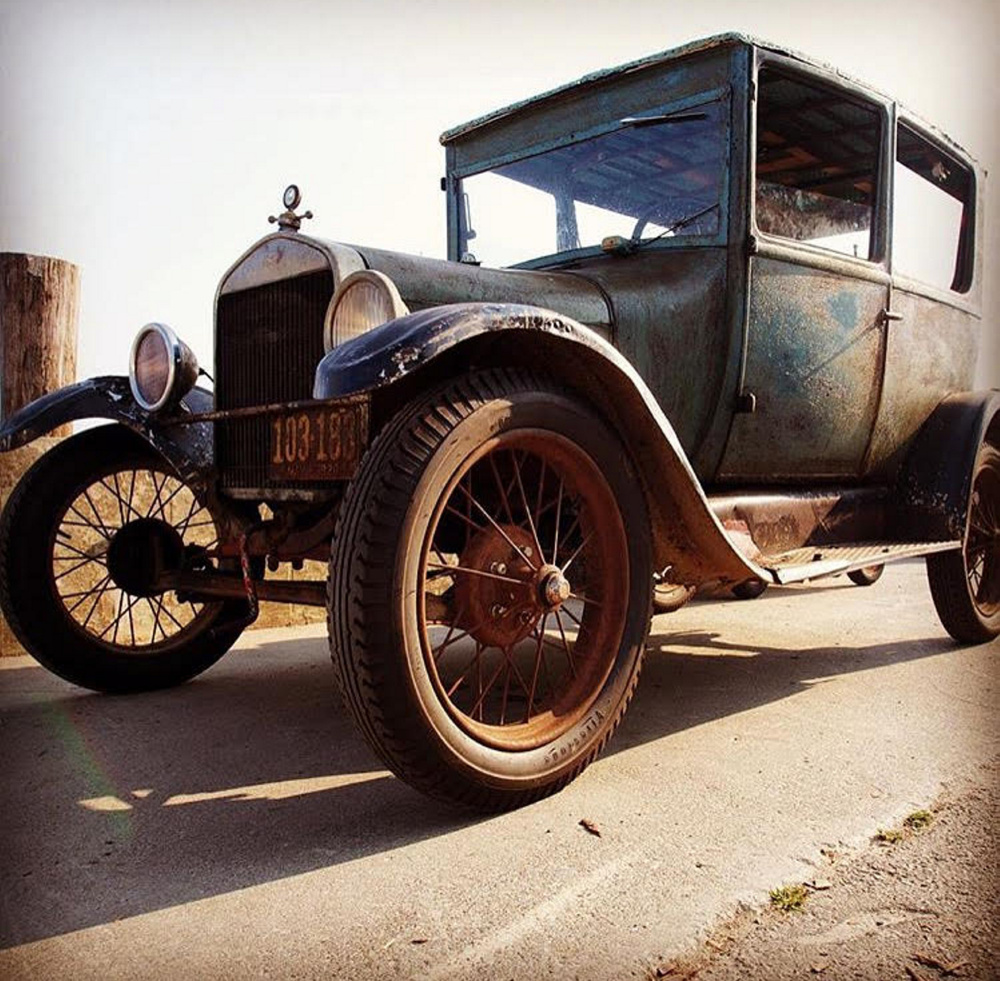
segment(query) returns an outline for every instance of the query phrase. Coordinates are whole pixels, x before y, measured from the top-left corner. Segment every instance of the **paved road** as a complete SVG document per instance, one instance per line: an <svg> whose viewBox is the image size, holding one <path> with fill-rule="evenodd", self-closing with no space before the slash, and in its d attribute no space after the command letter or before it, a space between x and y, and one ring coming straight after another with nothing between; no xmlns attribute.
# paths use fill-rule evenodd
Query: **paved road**
<svg viewBox="0 0 1000 981"><path fill-rule="evenodd" d="M170 692L118 698L96 697L62 683L22 658L0 663L0 977L75 978L205 977L594 979L640 977L741 902L762 903L769 887L808 875L823 846L861 843L879 826L890 826L999 753L1000 643L959 650L936 622L920 563L902 563L869 590L838 580L823 586L775 589L749 604L700 601L654 622L643 682L626 722L607 754L562 794L516 813L483 820L450 815L383 771L340 712L331 689L324 638L317 628L249 633L236 651L195 682ZM580 828L581 817L599 824L601 838Z"/></svg>

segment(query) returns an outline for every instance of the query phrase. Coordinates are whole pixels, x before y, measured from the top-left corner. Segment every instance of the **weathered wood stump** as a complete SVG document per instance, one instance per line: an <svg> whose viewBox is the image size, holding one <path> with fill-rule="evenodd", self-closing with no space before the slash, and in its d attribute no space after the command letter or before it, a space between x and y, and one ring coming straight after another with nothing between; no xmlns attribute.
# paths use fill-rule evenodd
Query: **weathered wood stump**
<svg viewBox="0 0 1000 981"><path fill-rule="evenodd" d="M79 283L79 267L60 259L16 253L0 253L0 421L39 396L75 380ZM72 430L63 426L55 435L66 435Z"/></svg>
<svg viewBox="0 0 1000 981"><path fill-rule="evenodd" d="M24 405L43 394L75 381L79 277L79 267L60 259L17 253L0 253L0 423ZM26 469L61 436L68 435L72 427L64 426L16 451L0 454L0 508ZM23 653L0 614L0 656Z"/></svg>

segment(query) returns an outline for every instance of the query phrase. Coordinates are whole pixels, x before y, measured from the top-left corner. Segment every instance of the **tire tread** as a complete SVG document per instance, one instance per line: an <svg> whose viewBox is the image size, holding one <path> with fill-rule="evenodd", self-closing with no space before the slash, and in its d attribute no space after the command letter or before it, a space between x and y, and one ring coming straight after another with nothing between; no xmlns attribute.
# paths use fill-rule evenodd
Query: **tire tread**
<svg viewBox="0 0 1000 981"><path fill-rule="evenodd" d="M598 756L622 719L636 689L643 653L641 649L626 691L600 740L567 772L552 783L515 792L475 784L429 759L412 720L412 710L404 693L391 691L379 660L372 655L372 644L390 645L395 642L387 626L391 617L382 598L390 594L398 525L411 500L411 491L431 456L452 431L477 408L512 391L554 390L553 383L525 369L496 369L468 375L433 392L412 407L399 413L373 442L344 501L334 535L328 591L328 627L335 682L367 742L390 769L413 786L431 796L471 810L495 812L523 806L564 787Z"/></svg>
<svg viewBox="0 0 1000 981"><path fill-rule="evenodd" d="M67 681L92 690L109 693L123 693L151 690L180 684L213 665L236 642L244 627L235 617L242 604L226 602L217 618L184 646L155 657L130 657L107 650L97 639L71 629L60 610L54 609L49 616L39 605L38 593L32 593L37 576L26 574L47 544L39 538L49 516L43 512L57 500L58 491L88 466L93 471L109 460L138 468L163 463L162 458L140 438L119 426L105 426L68 437L37 460L24 474L6 502L0 521L0 607L20 644L44 666ZM45 602L57 602L46 596Z"/></svg>

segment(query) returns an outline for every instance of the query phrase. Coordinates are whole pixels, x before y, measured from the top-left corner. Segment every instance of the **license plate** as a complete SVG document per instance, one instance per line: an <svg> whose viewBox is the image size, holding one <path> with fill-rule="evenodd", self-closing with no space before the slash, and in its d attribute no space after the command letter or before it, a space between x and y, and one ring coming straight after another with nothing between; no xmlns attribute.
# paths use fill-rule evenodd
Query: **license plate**
<svg viewBox="0 0 1000 981"><path fill-rule="evenodd" d="M268 475L273 479L294 481L309 480L340 480L353 478L368 438L368 402L359 402L341 405L289 410L271 418Z"/></svg>

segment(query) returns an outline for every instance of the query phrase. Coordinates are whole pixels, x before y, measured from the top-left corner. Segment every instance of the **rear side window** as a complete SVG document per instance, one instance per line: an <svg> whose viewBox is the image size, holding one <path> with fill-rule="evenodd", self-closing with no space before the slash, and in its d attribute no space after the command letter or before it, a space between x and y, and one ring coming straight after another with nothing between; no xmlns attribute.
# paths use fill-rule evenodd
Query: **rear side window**
<svg viewBox="0 0 1000 981"><path fill-rule="evenodd" d="M892 253L893 271L938 287L963 292L970 287L972 275L971 251L972 199L973 182L971 171L909 127L900 124L897 134L897 150L894 171L894 197L892 231Z"/></svg>
<svg viewBox="0 0 1000 981"><path fill-rule="evenodd" d="M873 106L798 77L765 67L759 72L756 147L756 223L761 231L864 259L872 257L881 125L880 112Z"/></svg>

